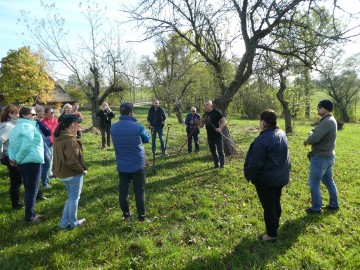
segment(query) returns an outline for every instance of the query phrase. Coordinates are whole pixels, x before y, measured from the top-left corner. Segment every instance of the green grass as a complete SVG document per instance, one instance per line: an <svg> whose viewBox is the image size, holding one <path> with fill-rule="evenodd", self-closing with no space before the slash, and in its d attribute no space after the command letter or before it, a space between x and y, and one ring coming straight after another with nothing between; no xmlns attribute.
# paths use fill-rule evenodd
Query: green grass
<svg viewBox="0 0 360 270"><path fill-rule="evenodd" d="M317 216L306 216L304 209L310 205L310 195L307 183L309 164L305 155L309 149L301 145L311 127L311 122L296 122L294 135L289 136L290 150L292 163L291 182L283 190L282 202L283 212L279 234L279 241L275 244L261 244L255 236L265 231L262 210L253 185L245 180L242 171L244 159L241 155L228 159L225 170L213 170L209 151L206 145L205 130L200 131L201 151L197 154L186 155L186 145L181 154L177 154L185 139L185 127L177 124L175 118L171 118L167 158L156 157L156 175L152 175L150 143L146 145L148 173L146 191L147 216L154 219L153 223L123 222L118 204L118 178L113 148L101 150L101 137L90 133L83 134L86 161L89 167L79 205L78 217L87 219L86 225L72 230L59 230L58 225L66 195L64 187L58 179L51 180L52 189L45 192L52 200L38 202L36 211L47 219L37 226L26 225L23 220L23 211L12 211L8 192L9 180L4 166L0 166L0 235L0 269L360 269L360 260L358 244L360 239L359 221L360 217L359 180L359 154L360 144L358 124L346 124L345 129L339 132L336 149L335 181L338 186L341 210L334 213L325 212ZM249 145L258 134L252 130L258 125L257 121L243 121L232 115L229 125L234 140L242 151L246 152ZM136 113L139 120L144 124L146 110L137 108ZM324 205L328 202L327 190L322 187ZM85 113L84 127L89 126L90 116ZM136 213L134 198L131 194L131 210Z"/></svg>

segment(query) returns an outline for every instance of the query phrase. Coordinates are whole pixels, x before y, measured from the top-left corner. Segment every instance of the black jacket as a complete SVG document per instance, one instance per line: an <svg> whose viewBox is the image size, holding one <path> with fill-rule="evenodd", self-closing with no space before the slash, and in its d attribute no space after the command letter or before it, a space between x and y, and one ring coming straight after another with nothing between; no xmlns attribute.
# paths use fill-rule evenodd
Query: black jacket
<svg viewBox="0 0 360 270"><path fill-rule="evenodd" d="M290 162L287 137L285 132L274 127L270 127L263 131L259 135L250 146L245 160L244 169L244 174L246 179L256 185L260 184L268 186L284 186L289 182L290 174Z"/></svg>
<svg viewBox="0 0 360 270"><path fill-rule="evenodd" d="M160 107L159 106L157 110L155 110L154 106L151 106L148 113L147 121L150 122L150 125L156 128L161 128L161 130L164 126L163 122L166 120L166 115L164 109Z"/></svg>
<svg viewBox="0 0 360 270"><path fill-rule="evenodd" d="M114 113L111 111L103 110L99 110L96 114L99 120L99 128L103 128L110 127L111 125L111 119L115 117Z"/></svg>

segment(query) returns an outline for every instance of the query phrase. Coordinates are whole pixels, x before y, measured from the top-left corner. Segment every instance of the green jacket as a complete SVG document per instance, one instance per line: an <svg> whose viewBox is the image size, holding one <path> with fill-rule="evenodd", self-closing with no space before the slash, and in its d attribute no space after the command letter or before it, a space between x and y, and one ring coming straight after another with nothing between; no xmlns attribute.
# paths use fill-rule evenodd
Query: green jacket
<svg viewBox="0 0 360 270"><path fill-rule="evenodd" d="M337 130L337 124L335 118L331 114L323 117L320 121L318 125L312 130L312 134L308 137L307 141L312 147L312 154L321 157L329 157L335 155L334 147L335 149Z"/></svg>

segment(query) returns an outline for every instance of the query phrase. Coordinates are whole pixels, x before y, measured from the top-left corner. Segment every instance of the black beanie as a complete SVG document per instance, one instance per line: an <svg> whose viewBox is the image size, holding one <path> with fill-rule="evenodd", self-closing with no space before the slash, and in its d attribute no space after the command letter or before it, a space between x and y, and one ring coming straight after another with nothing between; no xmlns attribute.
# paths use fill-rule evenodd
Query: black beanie
<svg viewBox="0 0 360 270"><path fill-rule="evenodd" d="M318 105L319 106L324 108L330 112L332 111L334 106L332 101L327 99L323 99L325 100L320 101Z"/></svg>
<svg viewBox="0 0 360 270"><path fill-rule="evenodd" d="M122 103L120 106L120 111L121 115L127 115L131 113L132 111L133 113L133 104L131 103Z"/></svg>

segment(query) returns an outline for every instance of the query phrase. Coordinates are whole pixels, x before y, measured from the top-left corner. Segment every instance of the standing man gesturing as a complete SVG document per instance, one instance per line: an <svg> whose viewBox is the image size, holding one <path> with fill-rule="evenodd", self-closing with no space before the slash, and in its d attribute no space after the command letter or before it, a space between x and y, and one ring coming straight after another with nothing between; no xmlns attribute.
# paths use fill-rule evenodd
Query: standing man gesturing
<svg viewBox="0 0 360 270"><path fill-rule="evenodd" d="M219 110L213 108L212 101L207 100L204 105L205 112L200 123L200 127L206 126L208 142L211 153L213 158L214 164L214 168L219 168L224 168L225 160L225 155L223 149L223 141L221 132L227 123L226 119Z"/></svg>
<svg viewBox="0 0 360 270"><path fill-rule="evenodd" d="M166 115L164 109L160 107L158 99L154 99L153 102L153 106L150 107L147 118L148 124L152 131L152 149L153 153L156 152L156 134L158 134L160 142L161 147L162 155L165 155L165 145L163 137L163 130L165 123L166 119Z"/></svg>

